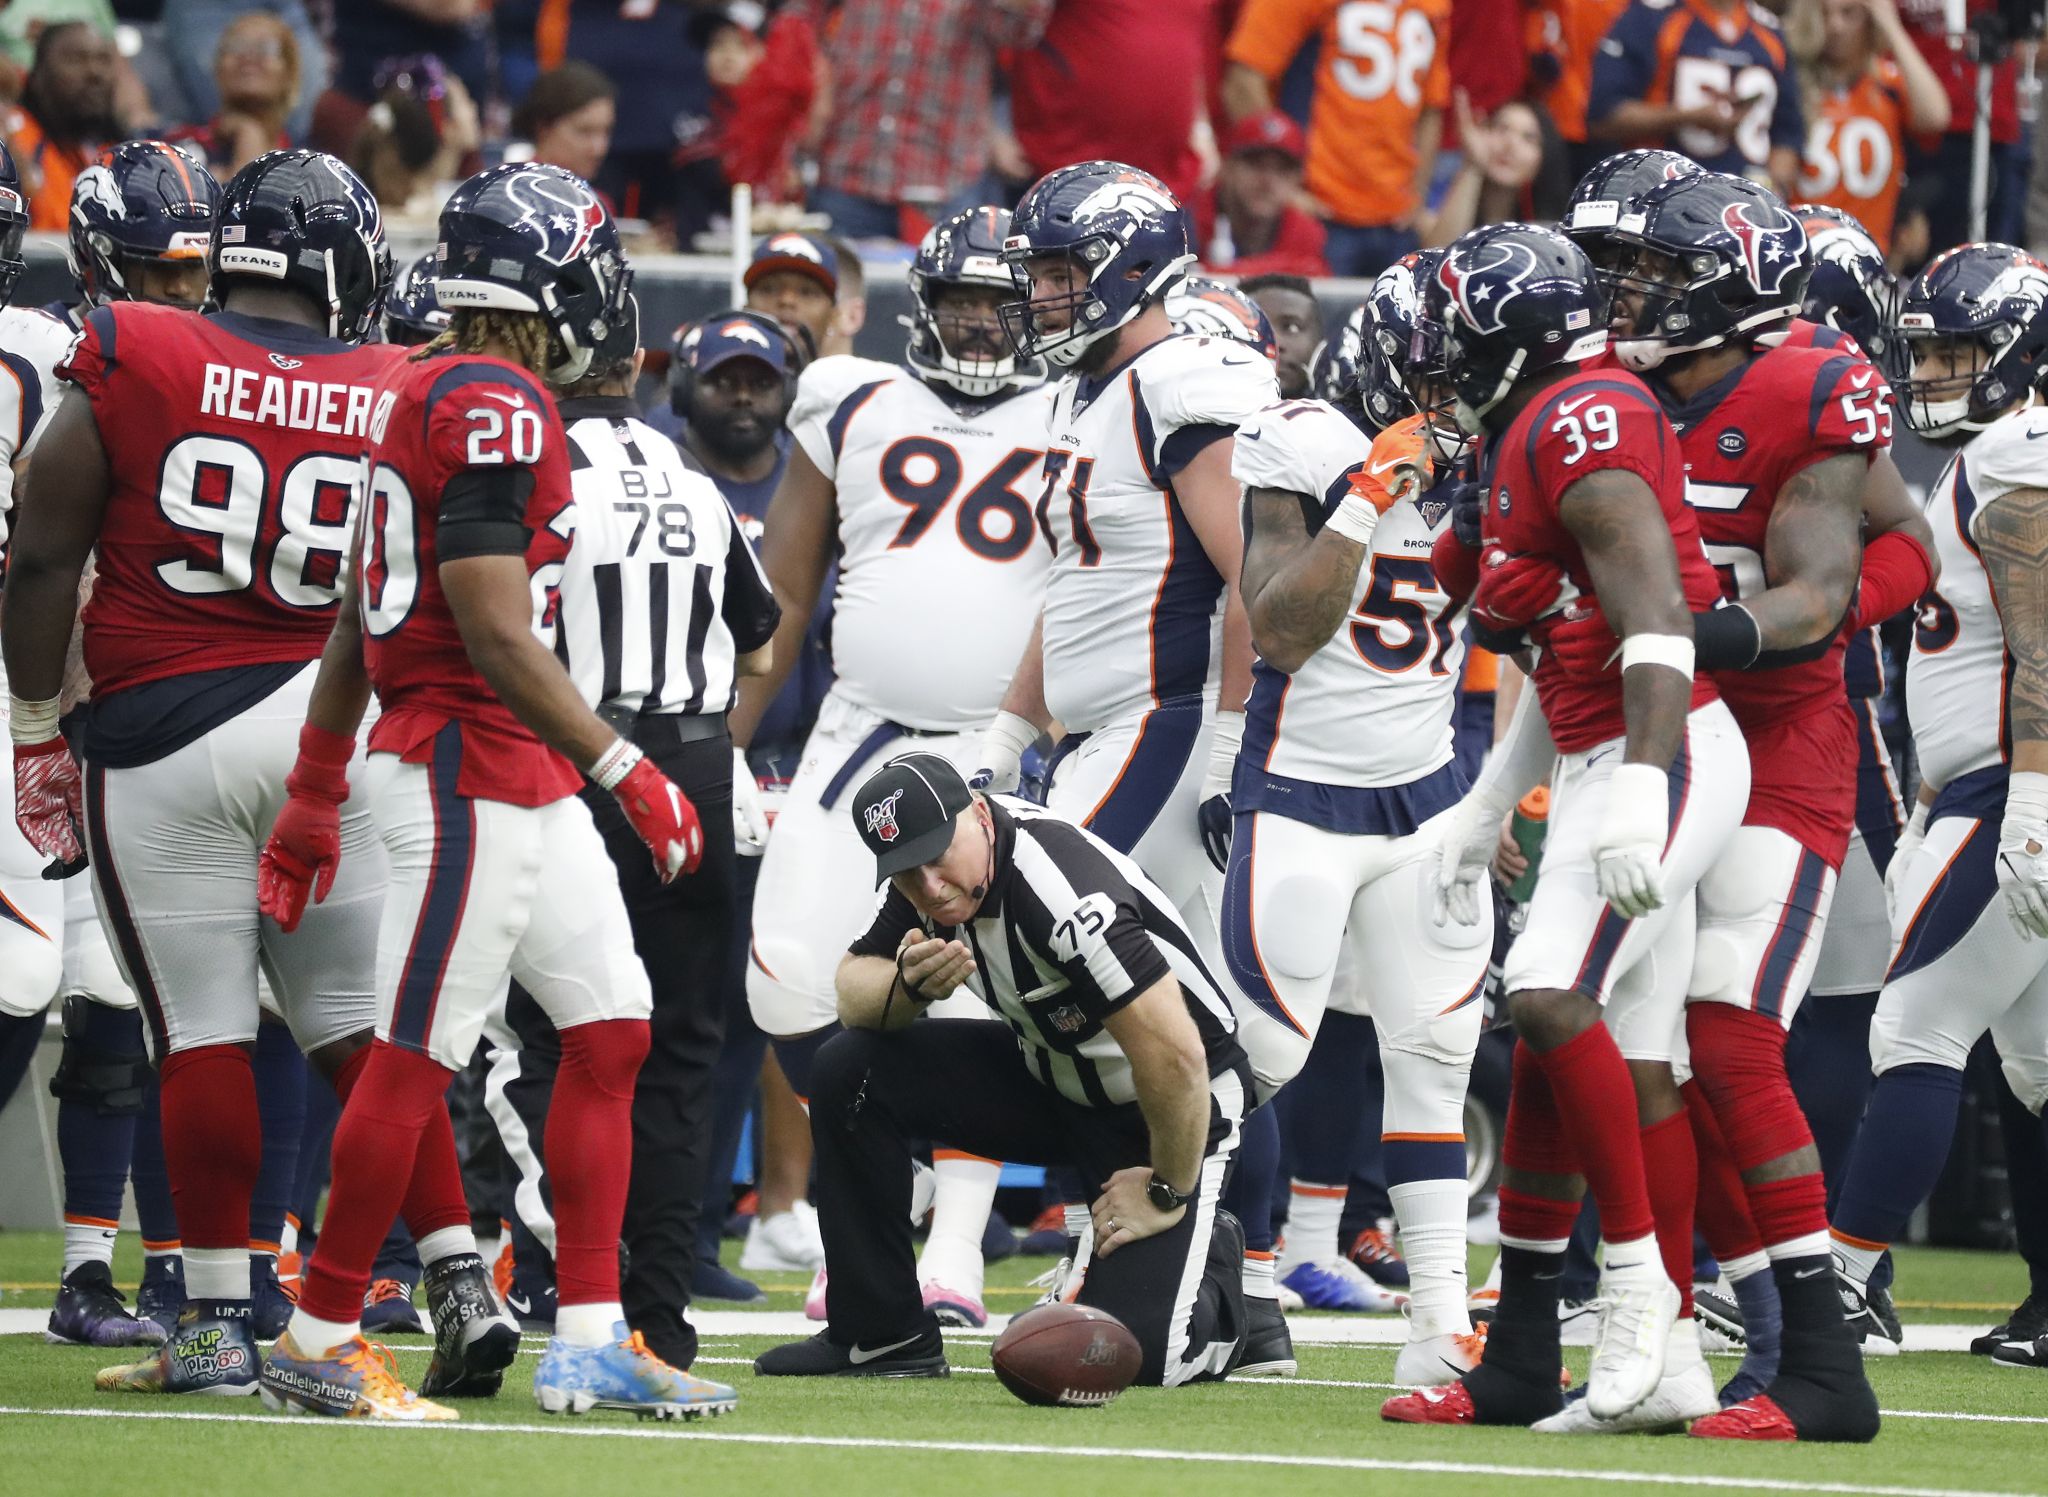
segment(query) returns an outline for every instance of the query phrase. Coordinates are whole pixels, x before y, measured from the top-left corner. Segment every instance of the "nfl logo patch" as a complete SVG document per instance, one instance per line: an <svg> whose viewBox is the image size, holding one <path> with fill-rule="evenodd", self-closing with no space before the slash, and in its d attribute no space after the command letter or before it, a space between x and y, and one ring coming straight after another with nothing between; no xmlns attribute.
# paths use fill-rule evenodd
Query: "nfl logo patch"
<svg viewBox="0 0 2048 1497"><path fill-rule="evenodd" d="M896 813L902 792L898 790L877 803L866 808L863 816L867 830L884 843L893 843L901 835Z"/></svg>
<svg viewBox="0 0 2048 1497"><path fill-rule="evenodd" d="M1418 507L1427 526L1433 530L1448 511L1448 502L1443 500L1418 500Z"/></svg>
<svg viewBox="0 0 2048 1497"><path fill-rule="evenodd" d="M1076 1033L1085 1027L1086 1021L1085 1016L1076 1008L1070 1005L1064 1005L1049 1012L1048 1018L1052 1025L1063 1033L1070 1034Z"/></svg>

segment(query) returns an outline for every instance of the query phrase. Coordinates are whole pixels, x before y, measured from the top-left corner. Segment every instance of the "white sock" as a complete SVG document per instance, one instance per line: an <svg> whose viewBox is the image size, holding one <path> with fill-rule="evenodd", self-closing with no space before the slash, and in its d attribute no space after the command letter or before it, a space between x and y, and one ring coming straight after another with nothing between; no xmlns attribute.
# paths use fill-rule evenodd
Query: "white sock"
<svg viewBox="0 0 2048 1497"><path fill-rule="evenodd" d="M167 1242L155 1243L145 1240L143 1244L145 1261L166 1258L179 1258L182 1253L182 1242L174 1239Z"/></svg>
<svg viewBox="0 0 2048 1497"><path fill-rule="evenodd" d="M298 1244L299 1226L298 1218L287 1212L280 1235L279 1250L280 1255L295 1252Z"/></svg>
<svg viewBox="0 0 2048 1497"><path fill-rule="evenodd" d="M554 1336L572 1347L595 1348L608 1345L617 1339L617 1325L625 1319L620 1302L599 1302L558 1306Z"/></svg>
<svg viewBox="0 0 2048 1497"><path fill-rule="evenodd" d="M1277 1299L1274 1257L1269 1253L1247 1253L1243 1261L1242 1279L1243 1293L1250 1298Z"/></svg>
<svg viewBox="0 0 2048 1497"><path fill-rule="evenodd" d="M62 1277L68 1277L78 1267L95 1262L110 1266L118 1228L99 1221L75 1220L66 1216L63 1231L64 1239Z"/></svg>
<svg viewBox="0 0 2048 1497"><path fill-rule="evenodd" d="M416 1243L417 1252L423 1265L430 1266L444 1259L464 1254L477 1254L477 1245L471 1228L465 1224L435 1230L418 1239Z"/></svg>
<svg viewBox="0 0 2048 1497"><path fill-rule="evenodd" d="M1603 1278L1614 1275L1630 1275L1648 1269L1663 1277L1661 1258L1654 1232L1637 1239L1621 1242L1608 1241L1604 1243L1603 1266Z"/></svg>
<svg viewBox="0 0 2048 1497"><path fill-rule="evenodd" d="M315 1317L302 1307L294 1310L286 1332L300 1351L311 1357L321 1357L333 1353L360 1334L360 1321L332 1322Z"/></svg>
<svg viewBox="0 0 2048 1497"><path fill-rule="evenodd" d="M1410 1337L1469 1333L1472 1328L1467 1308L1466 1229L1468 1199L1465 1179L1424 1179L1389 1186L1389 1194L1400 1228L1402 1249L1410 1270Z"/></svg>
<svg viewBox="0 0 2048 1497"><path fill-rule="evenodd" d="M1344 1186L1330 1186L1295 1178L1291 1183L1286 1230L1281 1259L1283 1272L1305 1263L1328 1263L1340 1256L1338 1246L1339 1228L1347 1192Z"/></svg>
<svg viewBox="0 0 2048 1497"><path fill-rule="evenodd" d="M1829 1244L1835 1269L1851 1280L1860 1291L1866 1288L1885 1249L1860 1245L1845 1240L1838 1236L1833 1236Z"/></svg>
<svg viewBox="0 0 2048 1497"><path fill-rule="evenodd" d="M250 1253L246 1246L235 1248L186 1248L183 1253L187 1297L194 1300L248 1301L251 1289Z"/></svg>
<svg viewBox="0 0 2048 1497"><path fill-rule="evenodd" d="M1767 1253L1758 1252L1720 1260L1720 1267L1731 1285L1768 1270L1770 1261Z"/></svg>
<svg viewBox="0 0 2048 1497"><path fill-rule="evenodd" d="M1828 1256L1831 1252L1839 1254L1853 1247L1825 1231L1816 1231L1765 1245L1765 1253L1772 1262ZM1858 1282L1866 1282L1877 1260L1882 1256L1883 1248L1871 1249L1854 1249L1859 1255L1867 1254L1872 1269L1864 1271Z"/></svg>
<svg viewBox="0 0 2048 1497"><path fill-rule="evenodd" d="M934 1157L935 1190L929 1234L918 1264L919 1281L935 1280L947 1288L979 1298L982 1292L984 1269L981 1244L999 1180L1001 1163L943 1150Z"/></svg>

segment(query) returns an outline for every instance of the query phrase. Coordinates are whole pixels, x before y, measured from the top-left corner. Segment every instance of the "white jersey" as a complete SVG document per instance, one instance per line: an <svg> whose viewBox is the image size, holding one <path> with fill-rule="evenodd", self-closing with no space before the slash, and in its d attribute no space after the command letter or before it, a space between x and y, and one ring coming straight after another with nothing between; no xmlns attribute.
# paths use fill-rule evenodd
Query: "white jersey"
<svg viewBox="0 0 2048 1497"><path fill-rule="evenodd" d="M829 356L804 369L788 425L812 462L836 487L840 554L831 639L837 693L891 721L925 731L969 731L993 719L1022 654L1043 596L1048 556L1034 529L1032 506L1044 454L1049 391L1039 387L994 402L954 404L902 367L849 356Z"/></svg>
<svg viewBox="0 0 2048 1497"><path fill-rule="evenodd" d="M2048 450L2033 439L2048 436L2048 406L2037 405L1999 419L1956 454L1928 494L1927 511L1941 573L1935 588L1921 603L1907 675L1907 701L1921 772L1926 781L1945 788L1972 771L2005 765L2009 754L2004 713L2006 660L2004 633L1973 530L1982 509L2014 489L2048 487Z"/></svg>
<svg viewBox="0 0 2048 1497"><path fill-rule="evenodd" d="M1369 556L1355 581L1348 620L1291 676L1256 661L1233 808L1266 810L1337 830L1403 834L1455 801L1463 788L1454 770L1430 781L1454 761L1452 717L1464 650L1450 598L1440 589L1429 558L1435 536L1448 521L1448 501L1437 491L1390 507L1375 528ZM1248 488L1266 488L1307 496L1320 524L1349 491L1349 480L1367 461L1371 441L1348 417L1321 400L1292 400L1266 408L1240 430L1233 454L1233 475ZM1411 786L1427 803L1397 808L1392 791Z"/></svg>
<svg viewBox="0 0 2048 1497"><path fill-rule="evenodd" d="M77 336L77 330L64 320L40 308L10 307L0 310L0 367L6 377L0 379L0 545L10 532L15 463L28 455L63 390L53 372Z"/></svg>
<svg viewBox="0 0 2048 1497"><path fill-rule="evenodd" d="M1046 704L1068 731L1090 731L1170 700L1210 693L1219 674L1223 582L1191 526L1173 489L1174 475L1212 440L1233 435L1237 427L1279 397L1272 362L1234 341L1189 335L1165 338L1107 376L1069 378L1057 388L1039 517L1054 550L1044 610L1043 649Z"/></svg>

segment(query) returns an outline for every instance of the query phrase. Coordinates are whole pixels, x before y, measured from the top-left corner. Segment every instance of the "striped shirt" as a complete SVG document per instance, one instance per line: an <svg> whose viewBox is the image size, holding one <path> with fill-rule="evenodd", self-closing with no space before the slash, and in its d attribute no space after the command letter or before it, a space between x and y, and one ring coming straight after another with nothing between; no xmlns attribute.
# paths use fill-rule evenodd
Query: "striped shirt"
<svg viewBox="0 0 2048 1497"><path fill-rule="evenodd" d="M606 397L561 402L569 437L577 527L561 580L557 652L586 701L650 714L715 714L729 711L736 697L736 658L769 642L780 616L772 590L729 505L710 478L689 465L672 442L645 424L629 397Z"/></svg>
<svg viewBox="0 0 2048 1497"><path fill-rule="evenodd" d="M977 970L967 983L1013 1031L1032 1075L1073 1103L1096 1107L1127 1105L1138 1100L1131 1065L1104 1022L1165 977L1176 979L1207 1054L1210 1074L1243 1073L1247 1063L1237 1040L1235 1013L1169 899L1132 861L1080 827L1018 798L989 799L996 835L994 880L975 918L960 928L930 926L894 884L887 886L873 924L851 947L852 954L893 958L904 933L914 926L971 946Z"/></svg>

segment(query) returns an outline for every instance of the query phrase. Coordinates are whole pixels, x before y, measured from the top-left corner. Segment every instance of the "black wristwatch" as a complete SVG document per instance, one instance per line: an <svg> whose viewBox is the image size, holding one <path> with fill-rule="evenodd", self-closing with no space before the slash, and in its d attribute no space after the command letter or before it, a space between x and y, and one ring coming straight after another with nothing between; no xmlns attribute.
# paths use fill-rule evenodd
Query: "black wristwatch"
<svg viewBox="0 0 2048 1497"><path fill-rule="evenodd" d="M1191 1193L1181 1192L1155 1173L1149 1179L1146 1189L1147 1196L1153 1206L1163 1212L1171 1212L1186 1206L1192 1199Z"/></svg>

